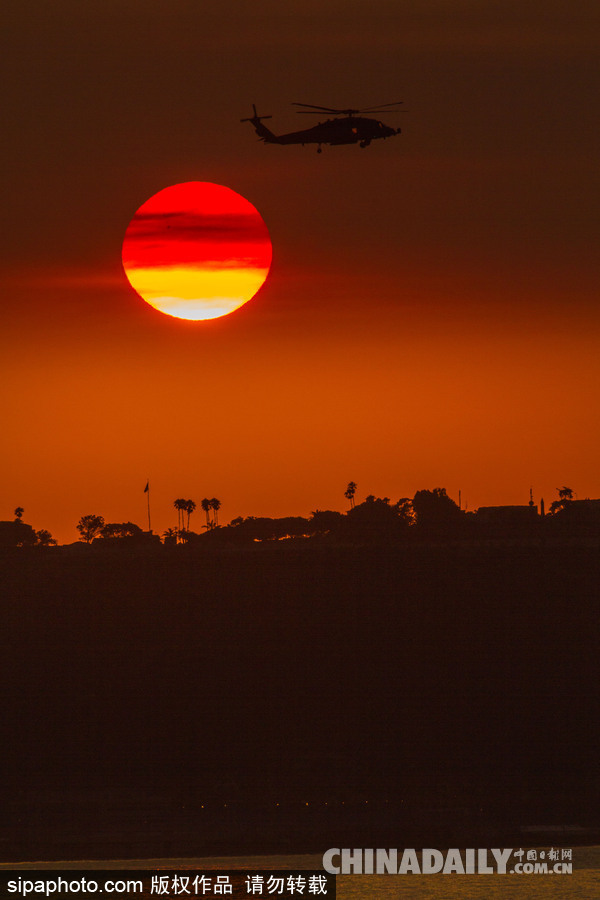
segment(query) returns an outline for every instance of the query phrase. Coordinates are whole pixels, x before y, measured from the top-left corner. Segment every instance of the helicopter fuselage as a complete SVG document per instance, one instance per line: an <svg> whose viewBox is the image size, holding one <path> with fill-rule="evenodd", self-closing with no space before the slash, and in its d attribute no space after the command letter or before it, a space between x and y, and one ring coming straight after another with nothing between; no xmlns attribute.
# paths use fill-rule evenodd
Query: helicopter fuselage
<svg viewBox="0 0 600 900"><path fill-rule="evenodd" d="M335 119L329 119L310 128L277 136L274 142L279 143L327 143L333 145L350 144L393 136L398 132L375 119L360 117L346 117Z"/></svg>
<svg viewBox="0 0 600 900"><path fill-rule="evenodd" d="M254 125L256 132L265 143L284 144L323 144L338 145L359 143L361 147L367 147L374 139L384 139L400 133L400 129L394 129L375 119L371 118L355 116L345 116L326 120L310 128L289 133L276 135L263 125L258 116L254 116L248 120Z"/></svg>

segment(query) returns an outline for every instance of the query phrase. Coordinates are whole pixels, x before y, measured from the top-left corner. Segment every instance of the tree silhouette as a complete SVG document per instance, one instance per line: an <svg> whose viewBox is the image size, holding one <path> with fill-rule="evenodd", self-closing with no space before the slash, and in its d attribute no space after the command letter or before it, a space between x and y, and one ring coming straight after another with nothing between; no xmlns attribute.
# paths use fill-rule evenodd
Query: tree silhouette
<svg viewBox="0 0 600 900"><path fill-rule="evenodd" d="M175 500L173 505L176 509L178 513L178 530L182 531L184 526L183 517L184 512L186 509L186 505L187 501L181 498Z"/></svg>
<svg viewBox="0 0 600 900"><path fill-rule="evenodd" d="M92 515L88 515L82 517L76 527L80 534L82 540L89 544L93 539L99 535L105 524L104 518L102 516Z"/></svg>
<svg viewBox="0 0 600 900"><path fill-rule="evenodd" d="M196 504L192 499L185 501L185 510L187 514L187 531L189 531L190 515L196 510Z"/></svg>
<svg viewBox="0 0 600 900"><path fill-rule="evenodd" d="M412 504L416 517L418 528L433 532L446 532L458 525L464 520L464 513L458 506L447 494L445 488L435 488L431 490L418 490L413 499Z"/></svg>
<svg viewBox="0 0 600 900"><path fill-rule="evenodd" d="M106 539L118 539L139 537L143 533L141 528L137 525L131 522L124 523L107 523L102 527L101 532L102 537Z"/></svg>
<svg viewBox="0 0 600 900"><path fill-rule="evenodd" d="M564 486L561 488L557 489L559 496L560 500L563 501L567 500L569 501L573 500L574 494L574 490L568 487Z"/></svg>
<svg viewBox="0 0 600 900"><path fill-rule="evenodd" d="M310 530L309 520L302 517L286 517L275 519L271 518L250 516L244 519L240 517L235 519L227 526L214 533L216 539L219 534L240 543L258 541L273 541L296 538L301 538L309 536Z"/></svg>
<svg viewBox="0 0 600 900"><path fill-rule="evenodd" d="M24 513L24 508L19 506L14 510L15 519L19 521L21 521Z"/></svg>
<svg viewBox="0 0 600 900"><path fill-rule="evenodd" d="M355 505L355 501L354 499L357 488L357 484L355 482L351 481L348 485L344 495L350 502L350 508L353 509Z"/></svg>
<svg viewBox="0 0 600 900"><path fill-rule="evenodd" d="M32 546L37 543L37 538L34 529L29 525L17 519L13 521L7 522L0 522L0 547L19 547Z"/></svg>
<svg viewBox="0 0 600 900"><path fill-rule="evenodd" d="M399 516L402 521L409 525L415 525L415 514L413 504L411 498L400 498L395 505Z"/></svg>
<svg viewBox="0 0 600 900"><path fill-rule="evenodd" d="M311 533L318 534L326 534L340 529L344 520L344 514L337 511L327 510L321 510L317 509L311 513L311 518L309 521L309 529Z"/></svg>
<svg viewBox="0 0 600 900"><path fill-rule="evenodd" d="M213 523L214 527L218 527L218 511L221 506L221 501L216 498L212 498L210 501L210 506L214 512Z"/></svg>
<svg viewBox="0 0 600 900"><path fill-rule="evenodd" d="M211 527L210 514L211 507L211 502L208 498L204 498L201 502L201 508L205 511L206 517L206 525L204 526L208 531Z"/></svg>
<svg viewBox="0 0 600 900"><path fill-rule="evenodd" d="M378 498L373 495L368 495L364 502L357 505L347 513L345 530L346 534L360 540L375 541L393 539L407 533L411 520L405 498L392 505L388 497Z"/></svg>
<svg viewBox="0 0 600 900"><path fill-rule="evenodd" d="M56 546L57 542L52 536L48 530L43 529L36 532L36 541L37 545L42 546Z"/></svg>
<svg viewBox="0 0 600 900"><path fill-rule="evenodd" d="M556 488L559 495L559 500L555 500L550 506L549 513L552 515L567 509L573 500L575 491L567 486L563 486L562 488Z"/></svg>

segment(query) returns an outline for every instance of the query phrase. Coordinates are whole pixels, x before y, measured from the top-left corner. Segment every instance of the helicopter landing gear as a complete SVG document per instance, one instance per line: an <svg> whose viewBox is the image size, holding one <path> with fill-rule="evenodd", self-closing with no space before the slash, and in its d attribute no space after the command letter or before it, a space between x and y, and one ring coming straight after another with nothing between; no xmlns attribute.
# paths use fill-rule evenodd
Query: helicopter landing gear
<svg viewBox="0 0 600 900"><path fill-rule="evenodd" d="M320 145L319 145L317 149L317 153L319 154L322 153L322 149Z"/></svg>
<svg viewBox="0 0 600 900"><path fill-rule="evenodd" d="M360 142L359 146L364 149L365 148L369 146L370 142L369 140L364 140Z"/></svg>

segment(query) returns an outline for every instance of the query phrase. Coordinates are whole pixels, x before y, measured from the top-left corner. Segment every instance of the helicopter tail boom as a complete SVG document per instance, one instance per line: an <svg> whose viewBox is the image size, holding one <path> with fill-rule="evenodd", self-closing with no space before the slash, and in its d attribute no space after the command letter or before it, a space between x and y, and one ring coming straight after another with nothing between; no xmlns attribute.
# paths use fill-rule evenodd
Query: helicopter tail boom
<svg viewBox="0 0 600 900"><path fill-rule="evenodd" d="M263 119L271 118L271 116L258 116L256 107L253 103L253 116L241 119L240 122L250 122L254 127L257 134L263 141L271 143L280 143L278 137L265 126L261 123Z"/></svg>

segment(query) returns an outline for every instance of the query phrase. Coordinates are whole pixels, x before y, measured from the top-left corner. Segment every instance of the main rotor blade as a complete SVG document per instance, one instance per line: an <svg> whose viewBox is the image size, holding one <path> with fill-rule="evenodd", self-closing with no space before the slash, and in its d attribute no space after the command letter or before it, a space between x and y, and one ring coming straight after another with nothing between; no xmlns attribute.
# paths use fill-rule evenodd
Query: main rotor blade
<svg viewBox="0 0 600 900"><path fill-rule="evenodd" d="M322 112L329 113L336 115L345 115L350 116L362 113L399 111L391 108L400 105L405 101L395 101L390 103L380 104L371 107L356 109L352 108L340 109L295 102L292 105L301 107L314 113ZM298 110L296 112L300 113L302 111Z"/></svg>
<svg viewBox="0 0 600 900"><path fill-rule="evenodd" d="M354 116L355 114L370 113L386 113L384 114L405 112L408 110L393 110L380 108L382 109L364 110L358 110L328 111L338 116ZM296 110L296 114L319 115L323 114L327 111L307 110Z"/></svg>
<svg viewBox="0 0 600 900"><path fill-rule="evenodd" d="M401 105L405 102L403 101L396 101L391 103L379 104L375 106L368 108L363 108L359 111L364 112L368 112L372 111L373 112L377 111L394 106Z"/></svg>
<svg viewBox="0 0 600 900"><path fill-rule="evenodd" d="M304 107L311 109L315 111L335 113L345 113L347 110L342 110L320 106L313 105L304 103L292 102L291 106L292 105Z"/></svg>
<svg viewBox="0 0 600 900"><path fill-rule="evenodd" d="M363 113L385 113L385 114L406 112L407 110L376 108L377 109L357 110L353 112L362 114Z"/></svg>

